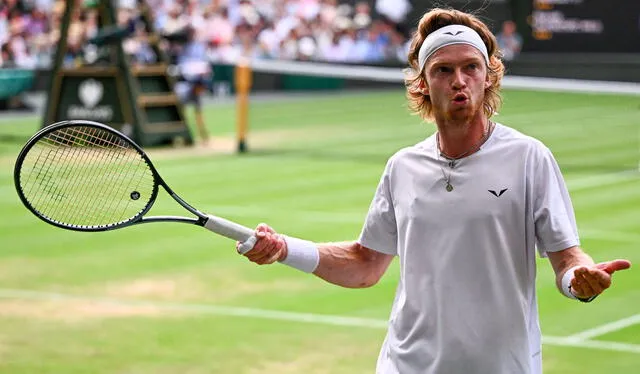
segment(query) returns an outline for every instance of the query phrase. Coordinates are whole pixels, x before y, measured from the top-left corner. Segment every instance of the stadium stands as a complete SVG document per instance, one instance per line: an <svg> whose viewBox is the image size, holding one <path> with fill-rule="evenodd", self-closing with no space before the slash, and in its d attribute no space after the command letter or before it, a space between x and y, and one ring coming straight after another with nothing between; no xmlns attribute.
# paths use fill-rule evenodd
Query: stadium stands
<svg viewBox="0 0 640 374"><path fill-rule="evenodd" d="M238 0L236 7L227 7L230 1L176 0L147 0L154 12L156 30L161 33L172 34L188 27L194 28L198 42L202 44L207 58L214 62L232 62L240 56L255 58L363 63L403 60L407 46L408 35L403 25L374 12L369 1L354 2L331 0L256 1ZM14 56L8 61L2 61L2 65L13 64L22 68L47 68L50 64L54 48L59 37L61 19L66 2L59 0L7 0L0 5L0 44L11 50ZM69 43L71 47L67 55L67 63L72 64L81 52L84 43L96 34L98 27L96 12L88 7L78 9L71 20ZM126 43L126 49L133 59L144 61L149 58L142 38L134 38ZM125 23L136 16L135 7L137 0L120 0L119 23Z"/></svg>
<svg viewBox="0 0 640 374"><path fill-rule="evenodd" d="M178 66L192 67L202 62L217 65L232 65L238 58L336 62L359 64L399 64L403 62L408 48L408 33L403 24L376 12L375 1L321 0L293 0L285 1L263 0L147 0L155 20L155 31L165 36L164 48ZM0 67L45 71L50 68L60 34L61 22L66 3L74 3L60 0L7 0L0 3L0 43L3 52L0 58ZM98 35L100 22L95 7L96 1L76 1L77 10L73 13L69 27L68 46L64 56L64 65L68 67L84 64L90 51L86 45ZM137 20L139 16L137 6L138 0L119 0L118 23L134 30L122 46L132 62L142 64L153 63L158 60L149 44L146 31ZM193 35L188 44L167 40L166 36L178 35L183 32Z"/></svg>

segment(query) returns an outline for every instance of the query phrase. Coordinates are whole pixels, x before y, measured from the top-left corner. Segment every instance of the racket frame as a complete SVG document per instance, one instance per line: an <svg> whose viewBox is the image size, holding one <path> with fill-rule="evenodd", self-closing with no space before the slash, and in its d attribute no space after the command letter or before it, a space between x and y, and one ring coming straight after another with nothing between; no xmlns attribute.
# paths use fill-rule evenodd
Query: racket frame
<svg viewBox="0 0 640 374"><path fill-rule="evenodd" d="M19 154L14 167L14 181L17 192L24 205L35 215L42 220L57 227L76 231L95 232L112 230L143 223L154 222L176 222L193 224L204 227L213 216L208 215L193 207L175 193L164 181L143 149L128 137L119 131L111 127L97 122L85 120L67 120L52 124L42 129L32 136L24 146ZM154 183L150 198L146 206L139 213L127 220L111 224L96 226L72 225L59 222L44 215L34 208L24 194L20 184L20 170L26 156L34 145L48 134L65 128L77 126L93 127L119 136L140 155L148 166L153 176ZM198 218L192 218L171 215L143 217L152 207L158 195L158 186L162 186L169 195L182 206Z"/></svg>

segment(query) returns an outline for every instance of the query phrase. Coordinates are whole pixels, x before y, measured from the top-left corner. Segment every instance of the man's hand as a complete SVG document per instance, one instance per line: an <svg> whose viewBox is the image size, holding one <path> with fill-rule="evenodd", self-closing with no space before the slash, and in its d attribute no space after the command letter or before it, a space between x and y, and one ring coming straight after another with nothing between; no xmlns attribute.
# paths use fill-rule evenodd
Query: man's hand
<svg viewBox="0 0 640 374"><path fill-rule="evenodd" d="M275 262L284 260L287 255L287 247L284 238L269 226L263 223L262 223L257 226L255 233L257 241L253 248L251 250L244 254L250 261L261 265L270 264ZM240 243L236 243L236 247L237 249Z"/></svg>
<svg viewBox="0 0 640 374"><path fill-rule="evenodd" d="M611 285L611 277L614 272L630 268L631 264L628 260L617 260L600 263L590 266L584 266L576 269L574 273L574 277L571 283L571 292L577 297L581 299L588 299L600 294Z"/></svg>

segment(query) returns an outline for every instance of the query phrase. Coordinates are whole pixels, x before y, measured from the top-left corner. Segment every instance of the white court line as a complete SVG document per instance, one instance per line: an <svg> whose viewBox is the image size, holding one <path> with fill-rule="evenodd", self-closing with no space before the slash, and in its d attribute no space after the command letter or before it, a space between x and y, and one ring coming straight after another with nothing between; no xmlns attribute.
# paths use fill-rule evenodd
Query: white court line
<svg viewBox="0 0 640 374"><path fill-rule="evenodd" d="M179 311L214 315L276 320L326 325L380 329L386 329L388 324L386 320L377 319L307 313L302 313L252 308L220 306L205 304L169 303L127 300L82 296L77 296L59 293L14 289L0 289L0 298L53 301L80 301L125 306L144 306L166 311ZM640 354L640 345L612 342L580 340L563 337L543 336L544 345L575 347Z"/></svg>
<svg viewBox="0 0 640 374"><path fill-rule="evenodd" d="M572 340L578 340L576 341L586 340L620 330L640 323L640 314L636 314L636 315L616 321L593 328L584 331L567 337L567 339Z"/></svg>

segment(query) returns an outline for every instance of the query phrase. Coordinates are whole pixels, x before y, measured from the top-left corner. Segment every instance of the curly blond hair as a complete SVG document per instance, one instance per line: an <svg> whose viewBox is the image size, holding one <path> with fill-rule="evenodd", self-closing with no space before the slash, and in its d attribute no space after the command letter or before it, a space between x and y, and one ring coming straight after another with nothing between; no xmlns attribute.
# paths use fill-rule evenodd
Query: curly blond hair
<svg viewBox="0 0 640 374"><path fill-rule="evenodd" d="M425 120L433 120L433 106L429 96L422 93L422 89L426 84L424 76L424 67L420 69L418 59L420 49L426 37L434 31L446 26L455 24L464 25L473 29L478 33L486 46L489 58L488 73L491 84L485 91L483 106L484 113L489 117L496 113L502 103L500 92L501 81L505 70L495 37L484 23L474 15L451 9L434 8L423 15L419 23L418 28L413 36L408 57L409 68L405 72L405 84L407 91L408 106L411 111Z"/></svg>

